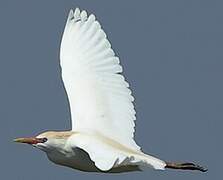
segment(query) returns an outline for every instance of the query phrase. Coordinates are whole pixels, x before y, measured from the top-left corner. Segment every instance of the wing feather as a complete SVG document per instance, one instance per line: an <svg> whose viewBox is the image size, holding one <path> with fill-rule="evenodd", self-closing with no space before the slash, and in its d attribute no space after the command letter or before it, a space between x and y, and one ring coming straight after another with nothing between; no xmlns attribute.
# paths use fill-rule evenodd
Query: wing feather
<svg viewBox="0 0 223 180"><path fill-rule="evenodd" d="M129 84L125 80L124 76L120 74L123 71L118 58L113 51L105 33L93 14L88 16L86 11L81 11L77 7L74 12L71 10L68 17L61 44L60 58L61 60L62 76L70 104L72 123L72 130L79 131L95 131L115 140L120 143L132 149L139 150L140 148L135 142L133 138L134 134L135 118L136 120L133 102L134 99L129 88Z"/></svg>

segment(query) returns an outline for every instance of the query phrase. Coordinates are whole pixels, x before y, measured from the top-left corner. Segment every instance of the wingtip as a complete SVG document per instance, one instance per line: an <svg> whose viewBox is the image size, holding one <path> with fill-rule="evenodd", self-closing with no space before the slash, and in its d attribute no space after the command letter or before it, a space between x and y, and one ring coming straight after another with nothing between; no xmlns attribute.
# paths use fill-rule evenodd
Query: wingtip
<svg viewBox="0 0 223 180"><path fill-rule="evenodd" d="M73 19L73 13L74 15L73 9L70 9L69 14L68 12L67 22L68 22Z"/></svg>
<svg viewBox="0 0 223 180"><path fill-rule="evenodd" d="M73 9L70 9L69 13L69 17L71 15L73 15Z"/></svg>
<svg viewBox="0 0 223 180"><path fill-rule="evenodd" d="M81 12L79 8L77 7L74 9L70 9L67 20L68 23L69 21L74 19L76 21L80 19L81 19ZM86 14L84 12L84 14L82 16Z"/></svg>
<svg viewBox="0 0 223 180"><path fill-rule="evenodd" d="M82 21L86 21L87 19L87 12L84 10L83 10L80 15Z"/></svg>
<svg viewBox="0 0 223 180"><path fill-rule="evenodd" d="M76 7L74 11L75 12L80 12L80 8L78 7Z"/></svg>
<svg viewBox="0 0 223 180"><path fill-rule="evenodd" d="M80 14L80 10L77 6L74 11L74 18L79 18Z"/></svg>

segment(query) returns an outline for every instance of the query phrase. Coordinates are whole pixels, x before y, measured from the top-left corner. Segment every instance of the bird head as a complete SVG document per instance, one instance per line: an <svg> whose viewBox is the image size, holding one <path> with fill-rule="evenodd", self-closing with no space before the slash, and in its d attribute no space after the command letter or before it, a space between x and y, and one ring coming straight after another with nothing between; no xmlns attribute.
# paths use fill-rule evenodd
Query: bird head
<svg viewBox="0 0 223 180"><path fill-rule="evenodd" d="M55 148L62 148L65 144L67 140L73 133L69 131L61 132L52 131L48 131L40 134L34 137L30 137L18 138L14 139L14 142L21 143L23 143L31 145L46 152L47 152Z"/></svg>

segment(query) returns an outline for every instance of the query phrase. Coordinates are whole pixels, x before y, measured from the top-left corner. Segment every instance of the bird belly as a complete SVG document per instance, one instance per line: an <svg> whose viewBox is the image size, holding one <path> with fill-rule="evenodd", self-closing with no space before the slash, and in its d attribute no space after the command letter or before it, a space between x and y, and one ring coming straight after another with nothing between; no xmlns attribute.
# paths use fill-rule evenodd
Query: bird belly
<svg viewBox="0 0 223 180"><path fill-rule="evenodd" d="M70 152L63 153L58 151L54 151L47 153L47 155L49 159L50 160L56 164L63 165L61 166L66 166L71 168L76 169L83 171L92 172L99 172L100 170L96 167L94 163L90 158L88 154L83 150L77 147L71 150L73 151L69 153Z"/></svg>
<svg viewBox="0 0 223 180"><path fill-rule="evenodd" d="M47 155L49 159L50 160L56 164L68 167L82 171L89 172L94 172L113 173L118 173L134 171L141 171L138 165L128 165L116 167L113 167L111 170L107 171L102 171L96 167L94 163L90 158L87 152L77 147L73 149L72 153L63 153L59 151L52 151L47 153Z"/></svg>

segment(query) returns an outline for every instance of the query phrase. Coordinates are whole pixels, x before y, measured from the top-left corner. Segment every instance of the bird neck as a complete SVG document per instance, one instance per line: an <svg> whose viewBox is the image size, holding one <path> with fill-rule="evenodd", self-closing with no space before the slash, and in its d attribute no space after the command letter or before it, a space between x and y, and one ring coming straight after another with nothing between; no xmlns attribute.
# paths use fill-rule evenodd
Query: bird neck
<svg viewBox="0 0 223 180"><path fill-rule="evenodd" d="M37 147L42 150L49 153L50 152L55 151L62 152L66 150L66 146L67 140L68 140L70 136L74 134L74 132L70 131L47 131L49 132L45 132L39 135L38 137L46 137L48 139L47 142L46 142L42 144L38 144Z"/></svg>

